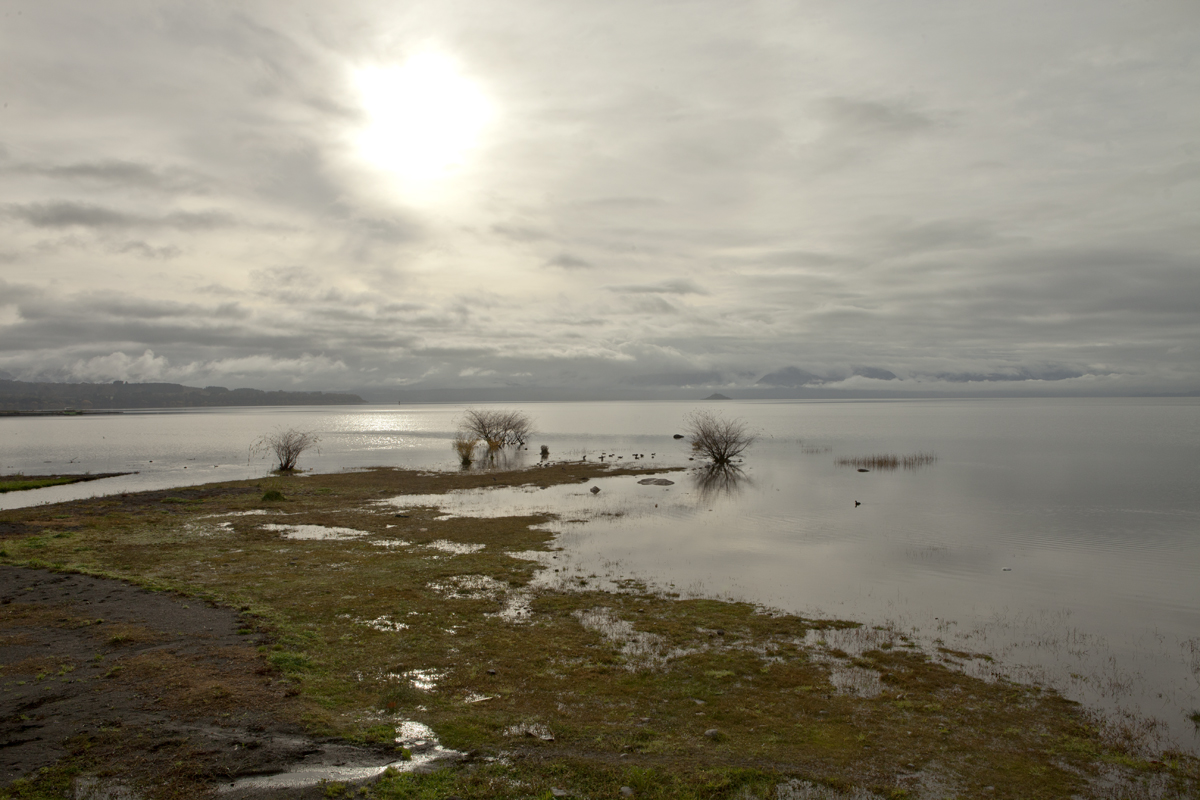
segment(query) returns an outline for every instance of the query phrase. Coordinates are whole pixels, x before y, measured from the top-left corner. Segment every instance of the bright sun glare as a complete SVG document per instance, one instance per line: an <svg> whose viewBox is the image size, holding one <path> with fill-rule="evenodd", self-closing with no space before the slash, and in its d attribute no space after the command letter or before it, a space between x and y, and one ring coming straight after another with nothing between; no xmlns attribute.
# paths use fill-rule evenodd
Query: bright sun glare
<svg viewBox="0 0 1200 800"><path fill-rule="evenodd" d="M401 65L366 67L355 72L354 81L368 118L367 126L359 132L356 143L360 154L372 165L392 172L406 184L425 183L450 176L463 166L494 114L493 106L476 83L462 74L454 60L440 53L426 52L412 57Z"/></svg>

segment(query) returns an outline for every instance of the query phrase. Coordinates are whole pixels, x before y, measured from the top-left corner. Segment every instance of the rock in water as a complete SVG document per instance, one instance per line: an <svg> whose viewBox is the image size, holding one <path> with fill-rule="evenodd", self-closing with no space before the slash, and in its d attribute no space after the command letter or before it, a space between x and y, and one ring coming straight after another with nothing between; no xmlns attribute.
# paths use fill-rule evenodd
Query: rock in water
<svg viewBox="0 0 1200 800"><path fill-rule="evenodd" d="M638 485L652 485L665 486L674 485L674 482L670 480L662 478L646 478L638 481Z"/></svg>
<svg viewBox="0 0 1200 800"><path fill-rule="evenodd" d="M590 492L594 495L599 493L600 492L600 488L598 486L595 486L591 487Z"/></svg>

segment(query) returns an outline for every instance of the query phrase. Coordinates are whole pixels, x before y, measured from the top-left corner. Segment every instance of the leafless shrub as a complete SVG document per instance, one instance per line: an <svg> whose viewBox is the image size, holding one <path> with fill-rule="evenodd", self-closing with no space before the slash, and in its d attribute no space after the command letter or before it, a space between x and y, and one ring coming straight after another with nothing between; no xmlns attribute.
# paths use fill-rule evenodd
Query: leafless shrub
<svg viewBox="0 0 1200 800"><path fill-rule="evenodd" d="M320 440L315 433L294 428L283 429L278 428L273 432L261 437L250 448L252 455L265 455L272 452L278 460L278 471L293 471L301 454L307 450L314 449Z"/></svg>
<svg viewBox="0 0 1200 800"><path fill-rule="evenodd" d="M479 439L464 433L459 432L452 443L452 447L459 457L462 467L468 467L473 463L476 448L479 443Z"/></svg>
<svg viewBox="0 0 1200 800"><path fill-rule="evenodd" d="M487 444L489 451L495 451L509 445L523 446L534 431L532 421L528 415L520 411L496 409L467 409L459 426L460 434L480 440Z"/></svg>
<svg viewBox="0 0 1200 800"><path fill-rule="evenodd" d="M745 422L737 419L729 420L716 413L704 410L690 412L685 419L685 429L689 436L693 449L708 457L715 464L727 464L752 444L756 437Z"/></svg>
<svg viewBox="0 0 1200 800"><path fill-rule="evenodd" d="M932 453L922 452L915 454L906 455L884 454L876 454L867 456L847 457L839 458L836 463L840 466L885 470L895 470L901 468L908 470L921 468L937 461L937 456Z"/></svg>

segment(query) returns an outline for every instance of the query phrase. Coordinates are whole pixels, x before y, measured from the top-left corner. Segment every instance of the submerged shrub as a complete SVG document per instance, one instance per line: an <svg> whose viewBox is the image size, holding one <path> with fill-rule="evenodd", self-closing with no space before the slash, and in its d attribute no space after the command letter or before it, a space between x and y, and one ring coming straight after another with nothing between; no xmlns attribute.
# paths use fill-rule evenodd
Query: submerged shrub
<svg viewBox="0 0 1200 800"><path fill-rule="evenodd" d="M459 457L462 467L469 467L474 460L475 451L479 442L478 438L460 432L455 438L452 443L452 447Z"/></svg>
<svg viewBox="0 0 1200 800"><path fill-rule="evenodd" d="M320 439L315 433L294 428L287 429L277 429L270 434L264 435L251 446L251 454L263 454L272 453L277 457L279 471L293 471L302 452L315 448Z"/></svg>
<svg viewBox="0 0 1200 800"><path fill-rule="evenodd" d="M510 445L523 446L534 431L531 418L523 412L511 410L495 409L468 409L459 424L460 435L485 442L489 451L495 451Z"/></svg>
<svg viewBox="0 0 1200 800"><path fill-rule="evenodd" d="M691 412L685 419L685 427L694 450L711 459L714 464L726 464L752 444L756 437L745 422L739 419L728 419L714 412L703 410Z"/></svg>

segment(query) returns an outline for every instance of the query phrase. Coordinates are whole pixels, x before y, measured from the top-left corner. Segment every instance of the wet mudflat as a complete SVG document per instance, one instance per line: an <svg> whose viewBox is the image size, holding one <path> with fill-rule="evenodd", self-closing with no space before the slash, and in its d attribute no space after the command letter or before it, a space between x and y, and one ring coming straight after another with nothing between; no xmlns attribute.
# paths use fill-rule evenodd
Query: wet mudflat
<svg viewBox="0 0 1200 800"><path fill-rule="evenodd" d="M1165 797L1194 795L1200 775L1195 760L1178 754L1147 752L1130 732L1108 729L1050 691L974 677L953 665L987 660L985 653L927 652L900 632L770 612L745 604L673 597L616 577L584 573L560 565L548 513L492 518L448 514L436 497L450 490L516 486L585 504L597 485L596 513L615 513L601 501L620 480L636 485L646 472L564 464L525 472L450 474L386 470L265 480L97 499L2 513L0 559L5 563L3 679L8 748L7 797L63 796L66 787L119 776L138 797L257 796L302 791L374 797L549 797L556 791L579 797L617 797L624 786L640 797ZM353 751L379 755L373 766L346 762ZM325 785L300 788L301 774L329 776ZM86 572L106 579L44 572L45 567ZM325 753L324 763L304 765L314 746ZM282 503L261 499L270 490L283 493ZM405 772L413 762L438 770ZM112 579L164 590L150 593Z"/></svg>

